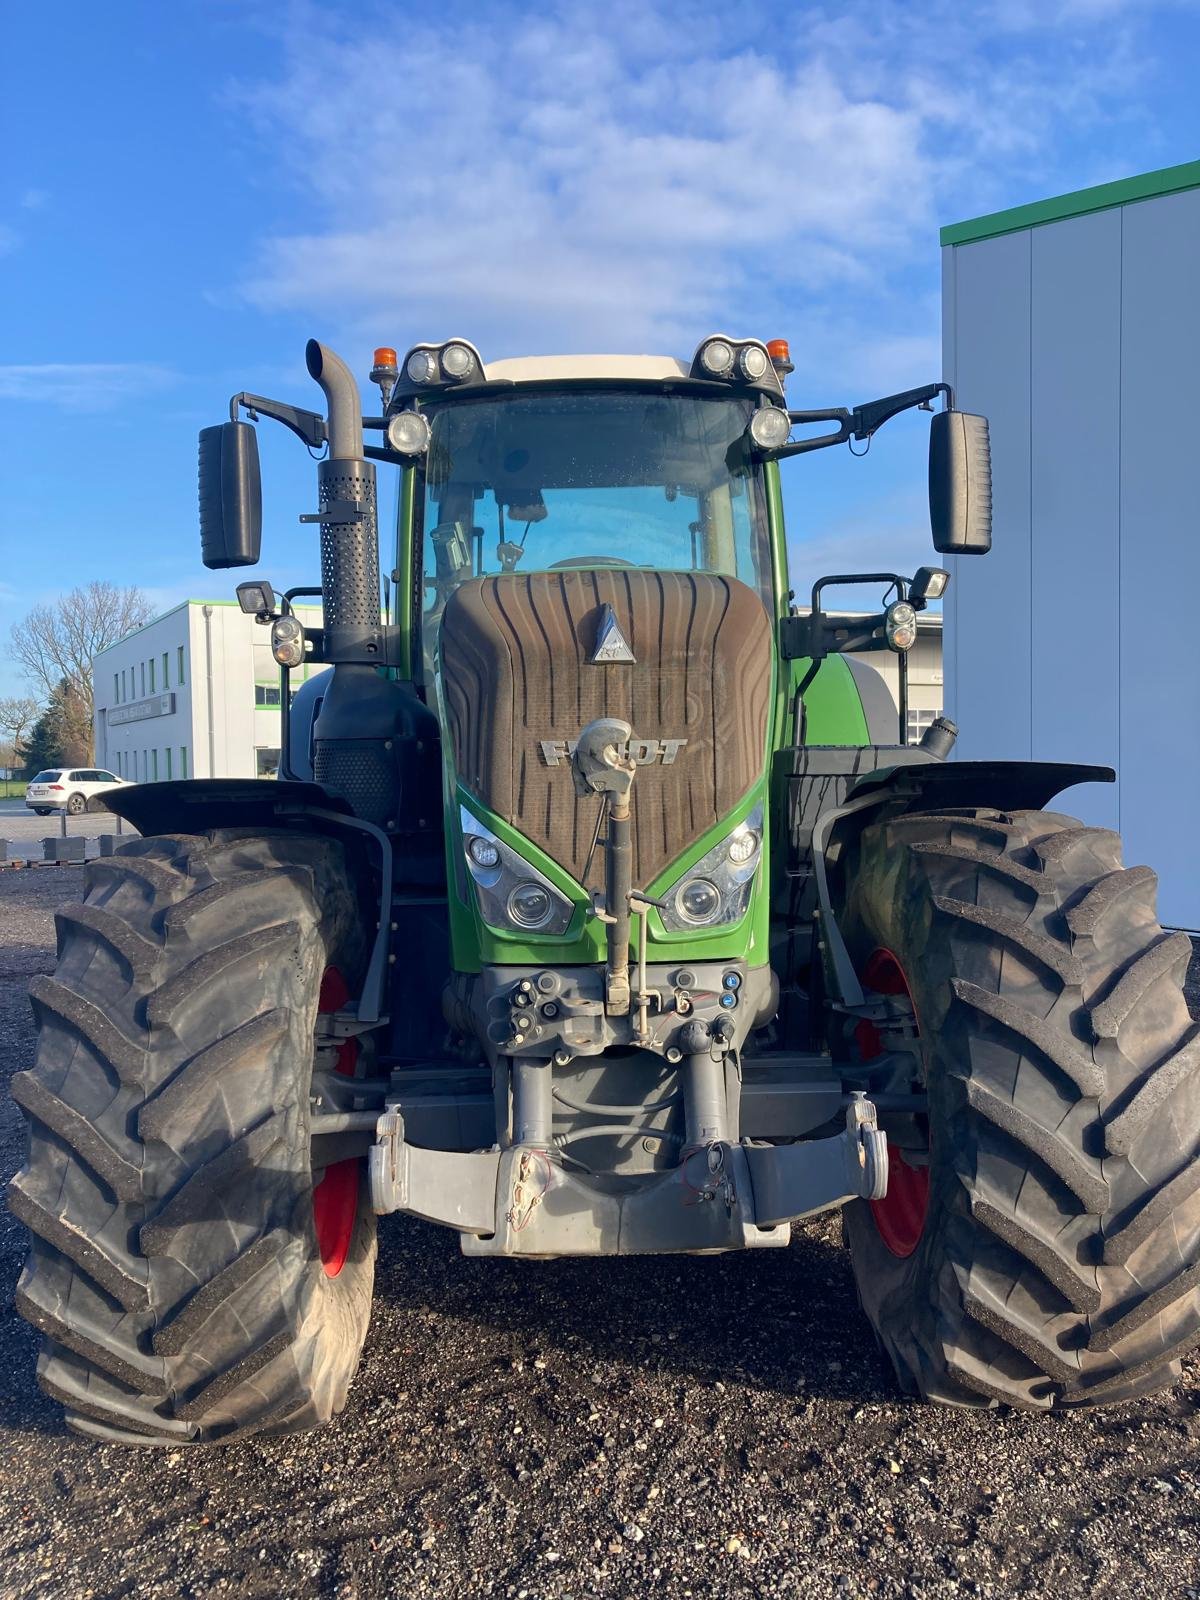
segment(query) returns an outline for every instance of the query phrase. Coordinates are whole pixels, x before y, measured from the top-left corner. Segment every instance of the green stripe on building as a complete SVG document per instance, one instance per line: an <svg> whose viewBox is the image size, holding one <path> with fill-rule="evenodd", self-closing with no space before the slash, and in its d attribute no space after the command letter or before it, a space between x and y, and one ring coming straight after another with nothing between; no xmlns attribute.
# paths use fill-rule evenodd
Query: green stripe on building
<svg viewBox="0 0 1200 1600"><path fill-rule="evenodd" d="M1194 161L1099 185L946 226L941 229L940 240L943 246L965 244L1129 203L1200 187L1200 161Z"/></svg>

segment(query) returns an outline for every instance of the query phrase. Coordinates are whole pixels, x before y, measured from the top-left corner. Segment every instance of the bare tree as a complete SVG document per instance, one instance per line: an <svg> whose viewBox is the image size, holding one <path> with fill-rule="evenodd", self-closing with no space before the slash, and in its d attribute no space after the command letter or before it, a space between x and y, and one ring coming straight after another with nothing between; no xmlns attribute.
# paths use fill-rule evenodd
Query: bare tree
<svg viewBox="0 0 1200 1600"><path fill-rule="evenodd" d="M9 736L6 743L13 746L22 742L26 733L38 719L42 709L38 699L32 696L10 696L0 698L0 731Z"/></svg>
<svg viewBox="0 0 1200 1600"><path fill-rule="evenodd" d="M39 605L11 629L11 652L29 680L49 698L65 683L78 710L78 737L85 738L90 751L93 713L92 661L95 655L149 620L152 610L147 596L135 586L119 587L106 581L94 581L61 597L52 605Z"/></svg>

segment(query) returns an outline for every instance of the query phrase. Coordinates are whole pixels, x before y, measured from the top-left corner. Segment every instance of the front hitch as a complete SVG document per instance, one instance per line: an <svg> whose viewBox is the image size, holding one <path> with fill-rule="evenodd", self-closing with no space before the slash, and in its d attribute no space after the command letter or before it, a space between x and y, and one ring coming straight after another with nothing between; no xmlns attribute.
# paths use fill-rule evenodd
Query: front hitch
<svg viewBox="0 0 1200 1600"><path fill-rule="evenodd" d="M606 929L606 1012L610 1015L627 1015L630 1009L629 950L631 918L632 872L631 792L637 764L629 753L633 732L629 724L617 718L598 718L583 728L570 759L576 793L584 797L594 793L601 797L605 827L605 904L602 916Z"/></svg>

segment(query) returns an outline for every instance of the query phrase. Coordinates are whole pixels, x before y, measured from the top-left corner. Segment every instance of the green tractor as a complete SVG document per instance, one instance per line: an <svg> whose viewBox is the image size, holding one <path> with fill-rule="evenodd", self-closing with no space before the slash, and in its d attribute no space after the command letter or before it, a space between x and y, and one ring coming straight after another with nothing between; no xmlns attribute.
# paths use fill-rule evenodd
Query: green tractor
<svg viewBox="0 0 1200 1600"><path fill-rule="evenodd" d="M965 557L990 548L991 492L986 421L960 412L942 383L845 410L789 411L786 346L715 335L688 361L655 357L485 359L464 339L375 354L381 410L368 417L347 365L316 341L306 350L322 413L243 393L199 445L203 556L213 569L256 564L262 535L256 420L275 418L317 453L322 585L277 597L267 582L241 584L238 599L270 633L285 707L280 781L190 781L121 788L107 802L142 834L87 868L84 899L59 911L59 967L30 986L41 1034L34 1068L14 1080L32 1142L9 1203L33 1236L17 1304L44 1336L38 1377L78 1431L130 1443L216 1441L317 1426L342 1408L369 1324L377 1216L403 1211L456 1230L468 1256L537 1257L785 1248L794 1221L840 1207L862 1306L906 1391L953 1405L1043 1408L1122 1401L1170 1383L1200 1336L1200 1053L1182 989L1190 941L1158 927L1151 870L1122 867L1118 836L1044 808L1069 785L1112 779L1110 769L1044 763L947 761L956 730L940 718L915 746L865 651L895 651L901 683L919 612L946 587L945 570L823 579L804 611L791 606L779 463L874 431L908 407L931 409L930 502L935 549ZM398 468L396 547L381 585L376 505L376 462ZM879 607L853 616L822 608L827 586L870 582ZM320 594L322 626L304 630L290 602ZM292 697L289 674L307 663L329 664Z"/></svg>

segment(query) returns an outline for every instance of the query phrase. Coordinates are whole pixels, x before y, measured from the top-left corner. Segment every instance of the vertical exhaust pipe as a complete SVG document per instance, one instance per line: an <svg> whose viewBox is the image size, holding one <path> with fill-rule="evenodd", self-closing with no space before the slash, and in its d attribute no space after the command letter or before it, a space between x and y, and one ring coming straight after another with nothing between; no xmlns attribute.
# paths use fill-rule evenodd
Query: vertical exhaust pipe
<svg viewBox="0 0 1200 1600"><path fill-rule="evenodd" d="M381 827L394 828L399 800L394 763L390 753L397 717L396 688L375 670L387 661L380 605L380 579L375 466L364 457L360 390L349 368L336 353L314 339L306 347L307 370L325 393L329 455L318 467L320 543L325 657L334 667L314 730L314 777L318 783L347 802L354 814Z"/></svg>
<svg viewBox="0 0 1200 1600"><path fill-rule="evenodd" d="M306 347L307 370L325 393L328 411L329 457L318 464L319 508L330 517L319 524L326 649L331 661L340 662L378 663L382 660L378 534L375 466L364 457L360 391L349 368L336 353L314 339Z"/></svg>

